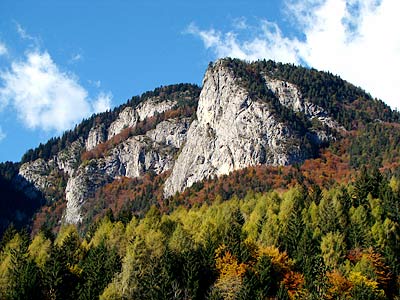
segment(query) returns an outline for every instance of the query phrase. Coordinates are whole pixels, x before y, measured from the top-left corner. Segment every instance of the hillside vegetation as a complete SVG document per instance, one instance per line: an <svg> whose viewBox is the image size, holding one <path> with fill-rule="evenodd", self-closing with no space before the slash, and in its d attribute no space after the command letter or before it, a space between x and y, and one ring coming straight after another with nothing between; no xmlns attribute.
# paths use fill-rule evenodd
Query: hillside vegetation
<svg viewBox="0 0 400 300"><path fill-rule="evenodd" d="M210 204L194 205L189 209L180 205L166 215L153 205L143 218L134 217L118 221L109 213L101 219L82 237L74 226L62 227L57 236L44 229L31 238L26 233L8 229L1 242L0 269L0 294L2 299L94 299L180 299L327 299L394 299L399 296L399 233L400 180L393 178L388 183L377 169L369 172L363 170L353 184L341 185L328 189L318 187L308 188L299 185L284 192L255 193L250 190L244 198L232 197L225 202L220 195L210 200Z"/></svg>
<svg viewBox="0 0 400 300"><path fill-rule="evenodd" d="M162 87L132 98L125 104L110 111L92 116L61 136L26 152L20 163L0 163L0 299L213 299L400 299L400 114L359 88L329 73L270 61L248 63L235 59L223 59L218 65L224 64L233 79L230 84L243 88L251 102L260 104L289 131L300 137L299 150L306 154L293 165L277 166L257 164L219 176L210 176L169 197L164 197L165 185L172 171L171 166L158 172L148 167L133 175L120 171L127 167L123 164L113 176L101 181L110 169L95 167L106 161L116 147L126 146L133 136L142 138L149 142L138 157L142 166L146 152L154 145L145 134L171 119L186 119L184 134L190 131L189 123L196 119L200 88L190 84L180 84ZM174 107L141 119L133 125L128 125L89 148L85 146L90 130L101 123L106 131L127 106L134 108L148 99L175 101ZM296 85L307 105L312 105L337 125L330 127L317 117L311 118L307 113L280 102L279 95L267 88L266 77ZM36 160L47 162L79 140L80 144L69 173L54 165L31 173L50 185L35 187L19 174L20 168ZM91 190L78 203L82 217L76 226L63 223L66 210L66 187L76 175L83 176L75 187L78 193L84 186ZM188 140L185 134L178 147L171 148L170 162L173 167ZM119 163L121 158L115 155L111 163ZM288 135L284 135L276 144L284 142ZM86 172L86 168L97 172Z"/></svg>

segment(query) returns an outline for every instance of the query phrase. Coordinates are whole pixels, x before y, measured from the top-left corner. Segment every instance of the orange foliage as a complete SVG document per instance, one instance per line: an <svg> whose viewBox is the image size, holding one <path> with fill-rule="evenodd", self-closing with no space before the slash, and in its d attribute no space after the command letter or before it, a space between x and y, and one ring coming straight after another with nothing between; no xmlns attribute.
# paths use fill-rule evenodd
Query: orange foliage
<svg viewBox="0 0 400 300"><path fill-rule="evenodd" d="M379 253L375 252L373 248L369 248L363 251L360 249L354 249L348 252L347 259L354 264L358 262L363 258L364 258L371 262L374 269L374 272L376 276L377 280L376 280L383 289L387 288L389 283L392 279L392 274L390 271L389 267L385 265L383 256Z"/></svg>
<svg viewBox="0 0 400 300"><path fill-rule="evenodd" d="M282 281L288 292L290 299L295 299L295 296L300 292L302 287L304 283L304 276L300 273L292 271L287 272L289 273L284 274L284 277Z"/></svg>
<svg viewBox="0 0 400 300"><path fill-rule="evenodd" d="M246 270L246 266L243 262L239 264L237 260L230 252L226 250L226 246L225 245L221 245L216 251L216 260L215 258L216 263L216 267L220 274L220 278L235 276L236 278L236 276L241 278L244 274Z"/></svg>
<svg viewBox="0 0 400 300"><path fill-rule="evenodd" d="M94 219L98 219L104 216L105 212L110 208L114 216L118 216L119 213L126 209L135 214L145 214L142 210L147 208L152 204L156 203L162 199L163 195L162 185L169 173L164 173L156 176L148 173L139 178L135 178L121 177L106 185L97 190L95 195L84 203L84 210L92 210L98 203L102 203L102 208L99 212L96 208L97 213L94 217Z"/></svg>
<svg viewBox="0 0 400 300"><path fill-rule="evenodd" d="M37 234L44 225L49 224L51 229L54 233L58 232L60 226L60 222L63 214L66 208L66 202L62 199L61 199L51 204L41 207L40 211L36 213L33 220L32 227L31 235L33 236Z"/></svg>
<svg viewBox="0 0 400 300"><path fill-rule="evenodd" d="M369 248L364 254L364 258L365 257L371 262L374 267L374 272L376 276L377 280L377 281L383 289L387 289L388 285L392 278L392 275L389 269L389 267L384 264L384 259L381 254L378 253L373 250L373 248Z"/></svg>
<svg viewBox="0 0 400 300"><path fill-rule="evenodd" d="M350 262L355 263L359 261L362 257L363 254L361 249L360 248L356 248L349 251L346 257Z"/></svg>
<svg viewBox="0 0 400 300"><path fill-rule="evenodd" d="M264 255L265 255L271 258L271 262L274 267L275 270L280 273L285 277L286 275L290 273L294 265L294 263L292 259L290 259L286 251L282 252L280 252L278 248L274 246L269 246L267 247L263 247L259 249L258 253L260 257Z"/></svg>
<svg viewBox="0 0 400 300"><path fill-rule="evenodd" d="M325 294L326 299L350 299L351 296L350 293L353 286L351 282L342 275L339 271L335 270L331 272L326 273L329 284L329 286L326 296Z"/></svg>
<svg viewBox="0 0 400 300"><path fill-rule="evenodd" d="M242 263L239 264L236 258L227 250L225 245L221 245L216 251L216 267L219 273L219 276L215 285L215 287L219 289L224 299L236 299L236 294L240 291L243 277L246 270L246 264Z"/></svg>

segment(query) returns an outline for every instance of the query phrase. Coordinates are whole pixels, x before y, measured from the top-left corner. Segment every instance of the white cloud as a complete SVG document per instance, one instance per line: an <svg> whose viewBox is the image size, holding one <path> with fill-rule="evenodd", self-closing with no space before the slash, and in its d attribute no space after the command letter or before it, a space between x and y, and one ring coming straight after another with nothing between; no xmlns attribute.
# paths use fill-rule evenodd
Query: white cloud
<svg viewBox="0 0 400 300"><path fill-rule="evenodd" d="M0 56L5 55L6 55L8 51L6 46L5 44L0 42Z"/></svg>
<svg viewBox="0 0 400 300"><path fill-rule="evenodd" d="M191 24L188 31L202 39L206 48L213 50L217 57L231 56L249 60L264 58L299 64L303 63L321 70L328 70L357 85L362 87L374 96L382 99L394 108L400 107L400 78L397 73L400 68L400 19L397 15L400 10L400 0L291 0L286 6L290 19L294 20L293 28L302 32L304 39L290 38L283 34L277 24L262 20L259 25L260 29L250 28L252 34L250 38L240 39L237 32L231 31L224 33L214 29L202 30Z"/></svg>
<svg viewBox="0 0 400 300"><path fill-rule="evenodd" d="M79 83L75 75L61 71L54 62L47 52L32 51L27 53L26 59L22 61L16 61L12 63L10 70L6 71L0 72L0 79L3 85L0 89L0 108L9 105L15 108L18 115L18 119L27 127L33 129L41 129L46 131L50 131L54 130L60 132L70 128L79 121L95 112L99 112L100 109L106 109L110 104L111 98L111 94L100 94L98 99L92 101L89 97L87 92Z"/></svg>
<svg viewBox="0 0 400 300"><path fill-rule="evenodd" d="M88 83L93 86L97 88L100 88L101 86L101 81L99 80L94 80L96 81L90 80L88 80Z"/></svg>
<svg viewBox="0 0 400 300"><path fill-rule="evenodd" d="M261 58L268 58L280 61L289 62L297 61L297 52L295 43L291 40L283 36L282 33L277 25L271 22L264 20L261 23L256 36L250 40L240 41L236 32L230 31L224 34L213 29L207 30L200 30L196 25L192 24L189 26L187 32L191 34L199 36L207 49L211 49L216 53L217 57L224 57L228 56L248 60L255 60Z"/></svg>
<svg viewBox="0 0 400 300"><path fill-rule="evenodd" d="M0 143L6 136L6 135L3 131L1 125L0 127Z"/></svg>
<svg viewBox="0 0 400 300"><path fill-rule="evenodd" d="M68 62L71 63L73 63L83 60L83 56L81 54L77 53L77 54L72 55Z"/></svg>
<svg viewBox="0 0 400 300"><path fill-rule="evenodd" d="M244 17L239 17L241 18L237 18L233 20L233 24L234 28L241 30L247 29L248 28L247 19Z"/></svg>
<svg viewBox="0 0 400 300"><path fill-rule="evenodd" d="M94 113L104 112L105 111L110 110L111 106L111 101L112 97L111 93L100 93L96 101L94 101L93 105Z"/></svg>
<svg viewBox="0 0 400 300"><path fill-rule="evenodd" d="M26 40L30 40L35 42L37 41L36 38L35 38L28 34L26 30L22 26L22 25L17 22L15 22L17 32L22 39Z"/></svg>

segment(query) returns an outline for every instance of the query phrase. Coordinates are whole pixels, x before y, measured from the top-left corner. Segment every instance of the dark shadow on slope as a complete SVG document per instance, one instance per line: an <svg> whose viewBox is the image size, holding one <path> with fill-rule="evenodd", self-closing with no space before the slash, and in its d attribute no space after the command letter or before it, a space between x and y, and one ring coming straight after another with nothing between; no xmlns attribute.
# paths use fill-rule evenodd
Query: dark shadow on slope
<svg viewBox="0 0 400 300"><path fill-rule="evenodd" d="M7 162L0 164L0 237L2 236L4 231L12 224L18 229L26 227L30 227L33 217L40 207L45 204L43 194L39 191L30 183L22 177L17 175L19 165L14 163ZM29 191L30 191L29 196L23 191ZM19 189L23 186L24 190ZM15 180L16 176L19 179ZM18 187L16 184L18 181Z"/></svg>

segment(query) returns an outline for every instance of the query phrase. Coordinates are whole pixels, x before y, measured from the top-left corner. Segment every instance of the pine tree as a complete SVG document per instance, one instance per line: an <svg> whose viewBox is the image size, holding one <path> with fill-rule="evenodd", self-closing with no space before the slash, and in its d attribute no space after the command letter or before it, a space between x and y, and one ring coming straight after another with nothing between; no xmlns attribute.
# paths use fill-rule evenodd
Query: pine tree
<svg viewBox="0 0 400 300"><path fill-rule="evenodd" d="M9 282L9 286L7 295L7 299L11 300L36 299L41 299L40 290L39 269L34 262L29 256L28 252L29 238L26 232L21 234L22 241L19 248L11 250L11 262Z"/></svg>
<svg viewBox="0 0 400 300"><path fill-rule="evenodd" d="M108 250L103 241L99 246L90 249L81 264L82 273L81 275L83 283L79 287L79 299L86 300L97 299L107 285L111 280L116 272L120 271L121 262L116 250L117 249Z"/></svg>

